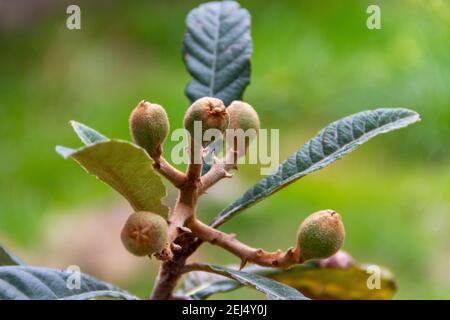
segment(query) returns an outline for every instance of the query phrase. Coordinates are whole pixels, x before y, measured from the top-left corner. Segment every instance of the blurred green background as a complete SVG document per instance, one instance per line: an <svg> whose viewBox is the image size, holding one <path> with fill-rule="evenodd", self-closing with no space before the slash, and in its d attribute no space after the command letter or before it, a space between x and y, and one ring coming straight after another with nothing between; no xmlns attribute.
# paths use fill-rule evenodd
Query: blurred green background
<svg viewBox="0 0 450 320"><path fill-rule="evenodd" d="M252 82L244 98L257 109L264 128L280 128L282 161L327 123L352 113L376 107L408 107L421 113L423 121L411 127L377 138L337 163L294 184L250 209L224 226L223 230L235 232L242 241L269 249L285 248L293 244L297 226L308 213L331 207L342 214L347 232L345 248L359 261L379 264L390 268L398 278L399 291L395 298L450 298L450 147L450 0L360 1L272 1L242 0L241 4L252 13L254 46ZM69 2L52 0L0 1L0 240L29 263L64 268L71 264L142 296L149 294L157 264L129 256L120 244L119 231L130 209L118 195L88 175L72 161L65 161L53 151L56 144L81 146L67 122L74 119L93 127L110 137L129 139L127 124L129 112L143 98L162 104L168 111L173 129L179 127L188 102L183 93L189 78L181 59L185 15L201 1L75 1L81 8L81 30L66 29L66 9ZM244 166L234 177L215 187L200 205L199 216L206 221L260 179L258 166ZM238 263L237 258L206 244L194 258L216 263ZM381 5L382 30L368 30L366 9L369 4ZM244 289L218 298L261 298L260 294ZM175 195L171 190L167 202L172 202ZM164 149L169 155L171 143Z"/></svg>

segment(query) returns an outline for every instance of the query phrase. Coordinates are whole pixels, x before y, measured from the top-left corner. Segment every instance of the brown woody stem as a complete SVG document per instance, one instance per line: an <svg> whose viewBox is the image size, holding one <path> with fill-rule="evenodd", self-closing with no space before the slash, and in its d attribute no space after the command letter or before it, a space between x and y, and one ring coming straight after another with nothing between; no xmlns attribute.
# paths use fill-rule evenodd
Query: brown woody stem
<svg viewBox="0 0 450 320"><path fill-rule="evenodd" d="M187 179L186 174L172 166L172 165L161 156L154 158L154 162L153 166L156 171L157 171L169 181L177 188L181 188L186 182Z"/></svg>
<svg viewBox="0 0 450 320"><path fill-rule="evenodd" d="M199 192L201 194L205 193L207 189L214 185L219 181L224 178L229 178L233 176L228 172L233 169L237 169L237 152L230 148L226 154L225 159L221 160L217 159L213 160L215 161L213 165L209 171L201 178L201 188Z"/></svg>
<svg viewBox="0 0 450 320"><path fill-rule="evenodd" d="M183 272L183 269L186 263L186 259L203 243L197 239L191 234L183 234L177 239L177 243L180 245L181 249L175 252L173 259L163 262L160 268L152 294L150 299L155 300L164 300L171 299L178 280L179 280Z"/></svg>
<svg viewBox="0 0 450 320"><path fill-rule="evenodd" d="M163 261L150 299L171 299L177 283L183 273L196 270L202 270L211 272L205 265L199 264L186 265L187 258L205 241L223 248L241 259L241 269L248 261L263 266L285 268L295 264L301 263L300 252L299 248L290 248L285 252L279 250L275 252L268 252L262 249L251 247L235 239L234 235L226 234L203 223L196 218L196 212L198 197L210 187L225 177L230 176L229 170L236 168L237 158L237 152L232 149L227 152L224 160L216 161L208 173L201 177L202 165L202 155L203 147L191 139L190 148L190 163L185 174L177 171L161 157L159 162L155 162L158 171L179 188L179 196L169 222L169 239L171 246L170 259Z"/></svg>
<svg viewBox="0 0 450 320"><path fill-rule="evenodd" d="M211 227L194 218L188 220L187 225L195 236L202 240L221 247L226 250L237 256L241 259L241 269L248 261L262 266L286 268L295 264L301 263L300 252L299 248L290 248L285 252L280 250L273 252L268 252L262 249L251 247L237 240L234 235L225 233Z"/></svg>
<svg viewBox="0 0 450 320"><path fill-rule="evenodd" d="M191 180L188 180L185 185L181 188L179 192L179 196L172 215L169 220L169 229L168 227L169 242L174 242L179 235L186 232L191 232L185 226L186 221L195 215L197 199L197 189L198 187L196 183L191 183Z"/></svg>
<svg viewBox="0 0 450 320"><path fill-rule="evenodd" d="M179 186L179 196L173 212L170 218L168 231L169 241L172 245L173 252L170 260L164 261L161 265L151 299L170 299L175 288L176 284L182 273L181 271L185 264L186 259L196 250L201 243L190 232L190 230L184 227L186 222L190 219L195 219L195 215L198 197L198 191L200 184L200 179L202 168L202 161L201 154L203 150L201 144L197 144L192 139L190 147L190 163L187 169L186 179L184 183Z"/></svg>

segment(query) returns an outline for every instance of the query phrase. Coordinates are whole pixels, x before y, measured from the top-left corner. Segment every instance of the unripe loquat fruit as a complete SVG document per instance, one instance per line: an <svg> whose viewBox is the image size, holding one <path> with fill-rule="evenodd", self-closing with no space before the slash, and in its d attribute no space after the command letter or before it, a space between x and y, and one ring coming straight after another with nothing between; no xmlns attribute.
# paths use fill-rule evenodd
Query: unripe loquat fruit
<svg viewBox="0 0 450 320"><path fill-rule="evenodd" d="M245 131L250 129L259 130L260 126L260 121L257 113L251 105L247 103L240 101L234 101L227 107L227 111L229 114L230 119L229 124L229 128L234 129L241 129Z"/></svg>
<svg viewBox="0 0 450 320"><path fill-rule="evenodd" d="M134 255L139 256L144 256L159 252L163 249L167 242L168 238L168 225L164 218L157 214L151 212L139 211L130 215L123 228L121 234L121 239L123 244L128 251Z"/></svg>
<svg viewBox="0 0 450 320"><path fill-rule="evenodd" d="M135 143L146 150L151 157L157 157L161 155L161 146L168 134L169 128L169 123L167 114L163 107L157 104L152 104L143 100L137 106L131 113L129 121L130 132Z"/></svg>
<svg viewBox="0 0 450 320"><path fill-rule="evenodd" d="M198 140L203 138L205 131L209 129L216 129L223 133L228 126L229 122L229 116L223 103L220 99L208 97L204 97L195 101L186 111L184 119L184 127L188 130L192 137ZM201 131L202 137L195 137L195 125L201 123Z"/></svg>
<svg viewBox="0 0 450 320"><path fill-rule="evenodd" d="M255 137L260 127L260 121L257 113L251 105L247 103L240 101L233 101L230 106L226 107L230 117L229 126L228 128L235 130L232 136L228 136L228 144L234 145L234 149L238 151L238 155L241 156L245 154L247 150L249 145ZM236 136L243 133L243 145L238 145L238 141ZM237 130L241 129L242 131Z"/></svg>
<svg viewBox="0 0 450 320"><path fill-rule="evenodd" d="M342 247L345 236L345 232L341 217L339 214L332 210L323 210L312 214L305 219L300 226L297 235L297 244L300 250L301 259L304 261L312 259L323 259L329 257L337 252Z"/></svg>

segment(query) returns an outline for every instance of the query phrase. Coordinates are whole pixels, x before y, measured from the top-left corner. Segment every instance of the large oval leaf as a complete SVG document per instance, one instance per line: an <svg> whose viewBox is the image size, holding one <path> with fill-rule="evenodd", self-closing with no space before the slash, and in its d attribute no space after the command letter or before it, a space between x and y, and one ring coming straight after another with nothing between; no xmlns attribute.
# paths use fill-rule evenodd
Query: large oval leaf
<svg viewBox="0 0 450 320"><path fill-rule="evenodd" d="M80 273L79 281L71 277L78 276L72 273L54 269L37 267L15 266L4 266L0 268L0 300L20 300L37 299L41 300L58 299L92 299L98 297L110 297L126 299L137 299L116 286L98 280L84 273ZM79 288L73 284L79 284Z"/></svg>
<svg viewBox="0 0 450 320"><path fill-rule="evenodd" d="M24 262L19 258L3 246L0 243L0 266L20 265L24 265Z"/></svg>
<svg viewBox="0 0 450 320"><path fill-rule="evenodd" d="M205 271L215 273L232 279L243 285L252 287L266 294L267 298L273 300L309 300L295 289L286 285L260 275L236 270L220 266L208 265L203 265Z"/></svg>
<svg viewBox="0 0 450 320"><path fill-rule="evenodd" d="M152 165L152 161L143 149L128 142L116 140L107 140L94 143L82 148L75 150L59 146L56 147L56 151L65 158L73 158L90 173L113 188L125 197L129 202L135 211L141 210L155 212L167 218L168 208L161 203L161 199L166 195L166 191L159 175L154 172Z"/></svg>
<svg viewBox="0 0 450 320"><path fill-rule="evenodd" d="M374 270L369 269L369 265L355 265L349 268L319 268L311 265L301 266L302 265L286 270L278 270L266 276L293 287L297 289L309 298L322 300L329 299L340 299L344 300L355 299L365 299L378 300L391 299L394 295L397 289L397 285L393 276L387 269L376 266L378 274L373 273ZM372 287L368 285L372 276L379 276L379 287Z"/></svg>
<svg viewBox="0 0 450 320"><path fill-rule="evenodd" d="M187 25L187 31L185 36L183 54L187 69L193 78L186 88L186 94L191 102L205 96L216 97L228 105L234 100L241 99L244 91L250 80L251 67L250 60L253 46L250 34L250 16L247 10L241 8L236 1L218 1L200 5L189 13L186 21Z"/></svg>
<svg viewBox="0 0 450 320"><path fill-rule="evenodd" d="M355 149L359 146L377 135L407 126L420 120L419 115L413 111L401 108L382 108L374 110L361 112L344 118L332 123L323 129L313 138L305 144L302 148L281 164L275 174L268 176L249 189L243 196L228 206L212 221L212 226L217 227L241 211L251 206L298 179L321 169L338 160Z"/></svg>
<svg viewBox="0 0 450 320"><path fill-rule="evenodd" d="M391 272L384 267L376 266L377 269L371 269L369 265L356 263L347 268L342 268L320 267L317 262L309 262L304 264L295 266L289 269L270 268L257 266L253 265L244 269L245 273L258 274L285 284L298 290L306 296L310 298L319 300L330 299L342 300L351 299L391 299L394 295L397 289L397 284ZM206 299L212 294L228 292L239 288L243 285L238 282L219 275L197 271L189 273L183 285L183 289L182 294L186 295L194 299ZM371 275L379 277L379 288L370 288L367 284L368 280L373 284L370 280Z"/></svg>

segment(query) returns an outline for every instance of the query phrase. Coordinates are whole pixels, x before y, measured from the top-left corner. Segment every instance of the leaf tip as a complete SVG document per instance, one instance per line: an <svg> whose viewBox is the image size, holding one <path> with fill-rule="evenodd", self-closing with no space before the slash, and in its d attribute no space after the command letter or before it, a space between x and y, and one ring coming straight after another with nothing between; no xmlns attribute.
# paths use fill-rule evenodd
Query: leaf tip
<svg viewBox="0 0 450 320"><path fill-rule="evenodd" d="M85 126L79 122L74 120L70 120L69 123L73 129L77 134L79 133L81 129L85 128Z"/></svg>
<svg viewBox="0 0 450 320"><path fill-rule="evenodd" d="M407 125L409 124L413 124L421 121L421 115L417 112L411 109L405 108L401 108L401 109L406 115L405 119L409 119L407 121Z"/></svg>
<svg viewBox="0 0 450 320"><path fill-rule="evenodd" d="M57 153L65 159L67 159L73 154L74 150L70 148L58 145L54 147L56 152Z"/></svg>

